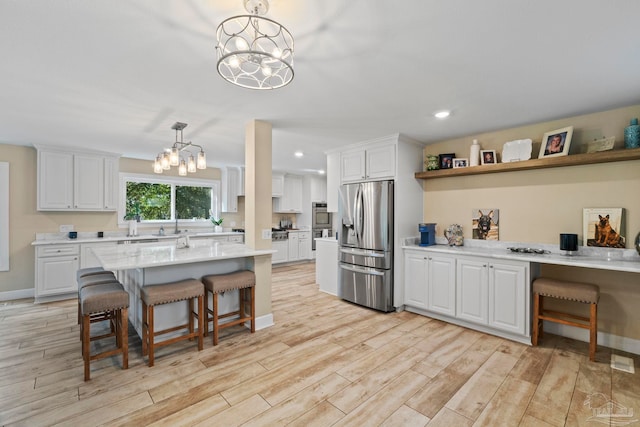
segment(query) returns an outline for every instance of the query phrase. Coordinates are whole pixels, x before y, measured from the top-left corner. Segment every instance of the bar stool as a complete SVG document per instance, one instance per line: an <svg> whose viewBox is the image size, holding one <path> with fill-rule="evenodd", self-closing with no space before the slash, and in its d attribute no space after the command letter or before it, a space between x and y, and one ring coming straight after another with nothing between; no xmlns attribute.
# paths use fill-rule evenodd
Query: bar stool
<svg viewBox="0 0 640 427"><path fill-rule="evenodd" d="M202 283L194 278L180 281L162 284L145 286L141 288L142 311L142 350L143 356L148 355L148 366L152 367L154 363L154 352L156 347L167 345L183 340L197 338L199 351L203 350L203 326L204 316L199 314L204 313L204 289ZM154 306L172 303L188 299L189 314L188 323L159 331L154 329ZM155 336L179 330L188 328L188 334L175 337L159 342L155 342ZM194 320L197 316L198 320L198 330L194 331ZM198 314L194 310L194 302L197 298Z"/></svg>
<svg viewBox="0 0 640 427"><path fill-rule="evenodd" d="M100 284L118 282L113 272L103 270L105 269L100 268L101 272L92 268L88 269L81 269L77 271L78 297L78 324L82 323L81 322L80 293L84 287ZM88 273L85 271L83 275L83 270L95 270Z"/></svg>
<svg viewBox="0 0 640 427"><path fill-rule="evenodd" d="M90 361L115 355L122 354L122 369L128 369L128 317L129 295L118 281L91 286L87 286L81 290L79 299L82 320L81 325L81 332L82 352L84 363L84 380L88 381L90 377ZM116 348L91 355L90 350L90 342L116 335ZM109 320L114 326L109 333L91 337L91 324L100 320Z"/></svg>
<svg viewBox="0 0 640 427"><path fill-rule="evenodd" d="M591 284L572 282L543 278L539 278L533 281L534 311L532 345L537 346L539 338L543 336L543 320L549 321L566 325L589 329L590 335L589 357L591 361L595 361L595 356L597 345L597 305L599 298L599 286ZM548 297L573 301L590 304L590 317L577 316L571 314L543 309L543 297Z"/></svg>
<svg viewBox="0 0 640 427"><path fill-rule="evenodd" d="M219 330L250 321L251 327L250 326L251 333L255 333L255 275L254 271L244 270L232 273L217 275L208 275L203 277L202 281L205 287L207 302L205 329L205 335L208 335L208 325L209 321L213 321L213 345L218 345ZM220 315L218 307L218 294L234 289L238 289L239 297L239 309L236 311ZM218 320L232 316L239 316L239 318L220 324ZM210 292L212 295L212 309L208 309L208 298ZM249 314L246 313L246 305L250 305Z"/></svg>

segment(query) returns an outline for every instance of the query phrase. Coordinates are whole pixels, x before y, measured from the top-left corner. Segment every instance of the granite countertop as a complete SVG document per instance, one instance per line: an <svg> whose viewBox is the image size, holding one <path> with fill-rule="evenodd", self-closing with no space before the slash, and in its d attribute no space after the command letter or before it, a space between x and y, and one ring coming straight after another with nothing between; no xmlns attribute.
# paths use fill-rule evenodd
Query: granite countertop
<svg viewBox="0 0 640 427"><path fill-rule="evenodd" d="M175 242L142 243L133 245L123 245L99 247L94 248L93 251L103 267L108 270L123 270L137 268L143 268L182 264L249 257L272 254L277 251L271 249L257 250L240 243L220 242L201 240L190 240L190 247L177 249Z"/></svg>
<svg viewBox="0 0 640 427"><path fill-rule="evenodd" d="M36 239L31 244L34 246L60 244L87 243L130 241L159 240L159 241L175 239L182 236L199 237L214 237L234 235L245 235L241 232L194 232L182 233L178 235L174 234L166 234L163 236L155 234L142 234L135 236L129 236L120 232L105 232L104 238L98 238L96 232L78 232L78 237L74 239L67 238L67 233L36 233Z"/></svg>
<svg viewBox="0 0 640 427"><path fill-rule="evenodd" d="M403 249L421 250L431 252L472 256L481 256L486 258L512 260L538 263L570 266L640 273L640 255L633 249L617 249L588 247L580 246L576 255L567 255L560 251L557 245L536 243L481 241L483 240L466 239L463 246L450 246L441 241L436 241L436 245L423 247L418 245L418 238L411 238L404 239ZM512 252L509 247L520 247L540 249L551 252L543 254Z"/></svg>

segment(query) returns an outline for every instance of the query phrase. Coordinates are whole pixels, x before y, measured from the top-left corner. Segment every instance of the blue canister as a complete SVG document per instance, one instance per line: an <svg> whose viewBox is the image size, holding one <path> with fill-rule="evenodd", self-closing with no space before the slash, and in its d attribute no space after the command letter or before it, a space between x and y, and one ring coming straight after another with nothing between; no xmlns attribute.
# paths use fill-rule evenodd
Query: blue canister
<svg viewBox="0 0 640 427"><path fill-rule="evenodd" d="M624 132L624 136L625 148L629 149L630 148L640 148L640 127L638 124L638 118L632 118L629 126L625 128Z"/></svg>

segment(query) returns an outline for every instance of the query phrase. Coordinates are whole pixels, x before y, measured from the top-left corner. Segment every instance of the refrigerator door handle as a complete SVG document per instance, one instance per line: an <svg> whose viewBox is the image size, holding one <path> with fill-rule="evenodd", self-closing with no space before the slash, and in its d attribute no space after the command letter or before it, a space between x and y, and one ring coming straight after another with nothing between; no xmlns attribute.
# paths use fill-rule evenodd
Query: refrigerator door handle
<svg viewBox="0 0 640 427"><path fill-rule="evenodd" d="M386 256L385 254L367 250L362 250L351 248L341 248L339 252L344 253L351 255L355 255L371 257L376 258L383 258Z"/></svg>
<svg viewBox="0 0 640 427"><path fill-rule="evenodd" d="M359 273L374 275L379 276L384 276L384 273L368 268L359 267L351 265L340 264L340 268L351 271Z"/></svg>
<svg viewBox="0 0 640 427"><path fill-rule="evenodd" d="M358 189L356 193L354 204L354 219L355 231L357 238L358 246L361 246L362 238L362 211L363 207L362 192L362 186L358 184Z"/></svg>

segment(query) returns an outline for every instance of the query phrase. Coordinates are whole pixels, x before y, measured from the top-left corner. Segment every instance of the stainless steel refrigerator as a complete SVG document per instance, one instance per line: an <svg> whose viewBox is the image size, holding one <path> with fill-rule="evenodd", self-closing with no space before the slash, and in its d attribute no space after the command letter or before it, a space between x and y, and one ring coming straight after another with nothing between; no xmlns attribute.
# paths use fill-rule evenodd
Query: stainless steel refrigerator
<svg viewBox="0 0 640 427"><path fill-rule="evenodd" d="M394 310L393 299L393 227L394 185L392 180L341 185L340 189L339 206L340 227L338 232L339 245L338 297L354 303L386 312Z"/></svg>

